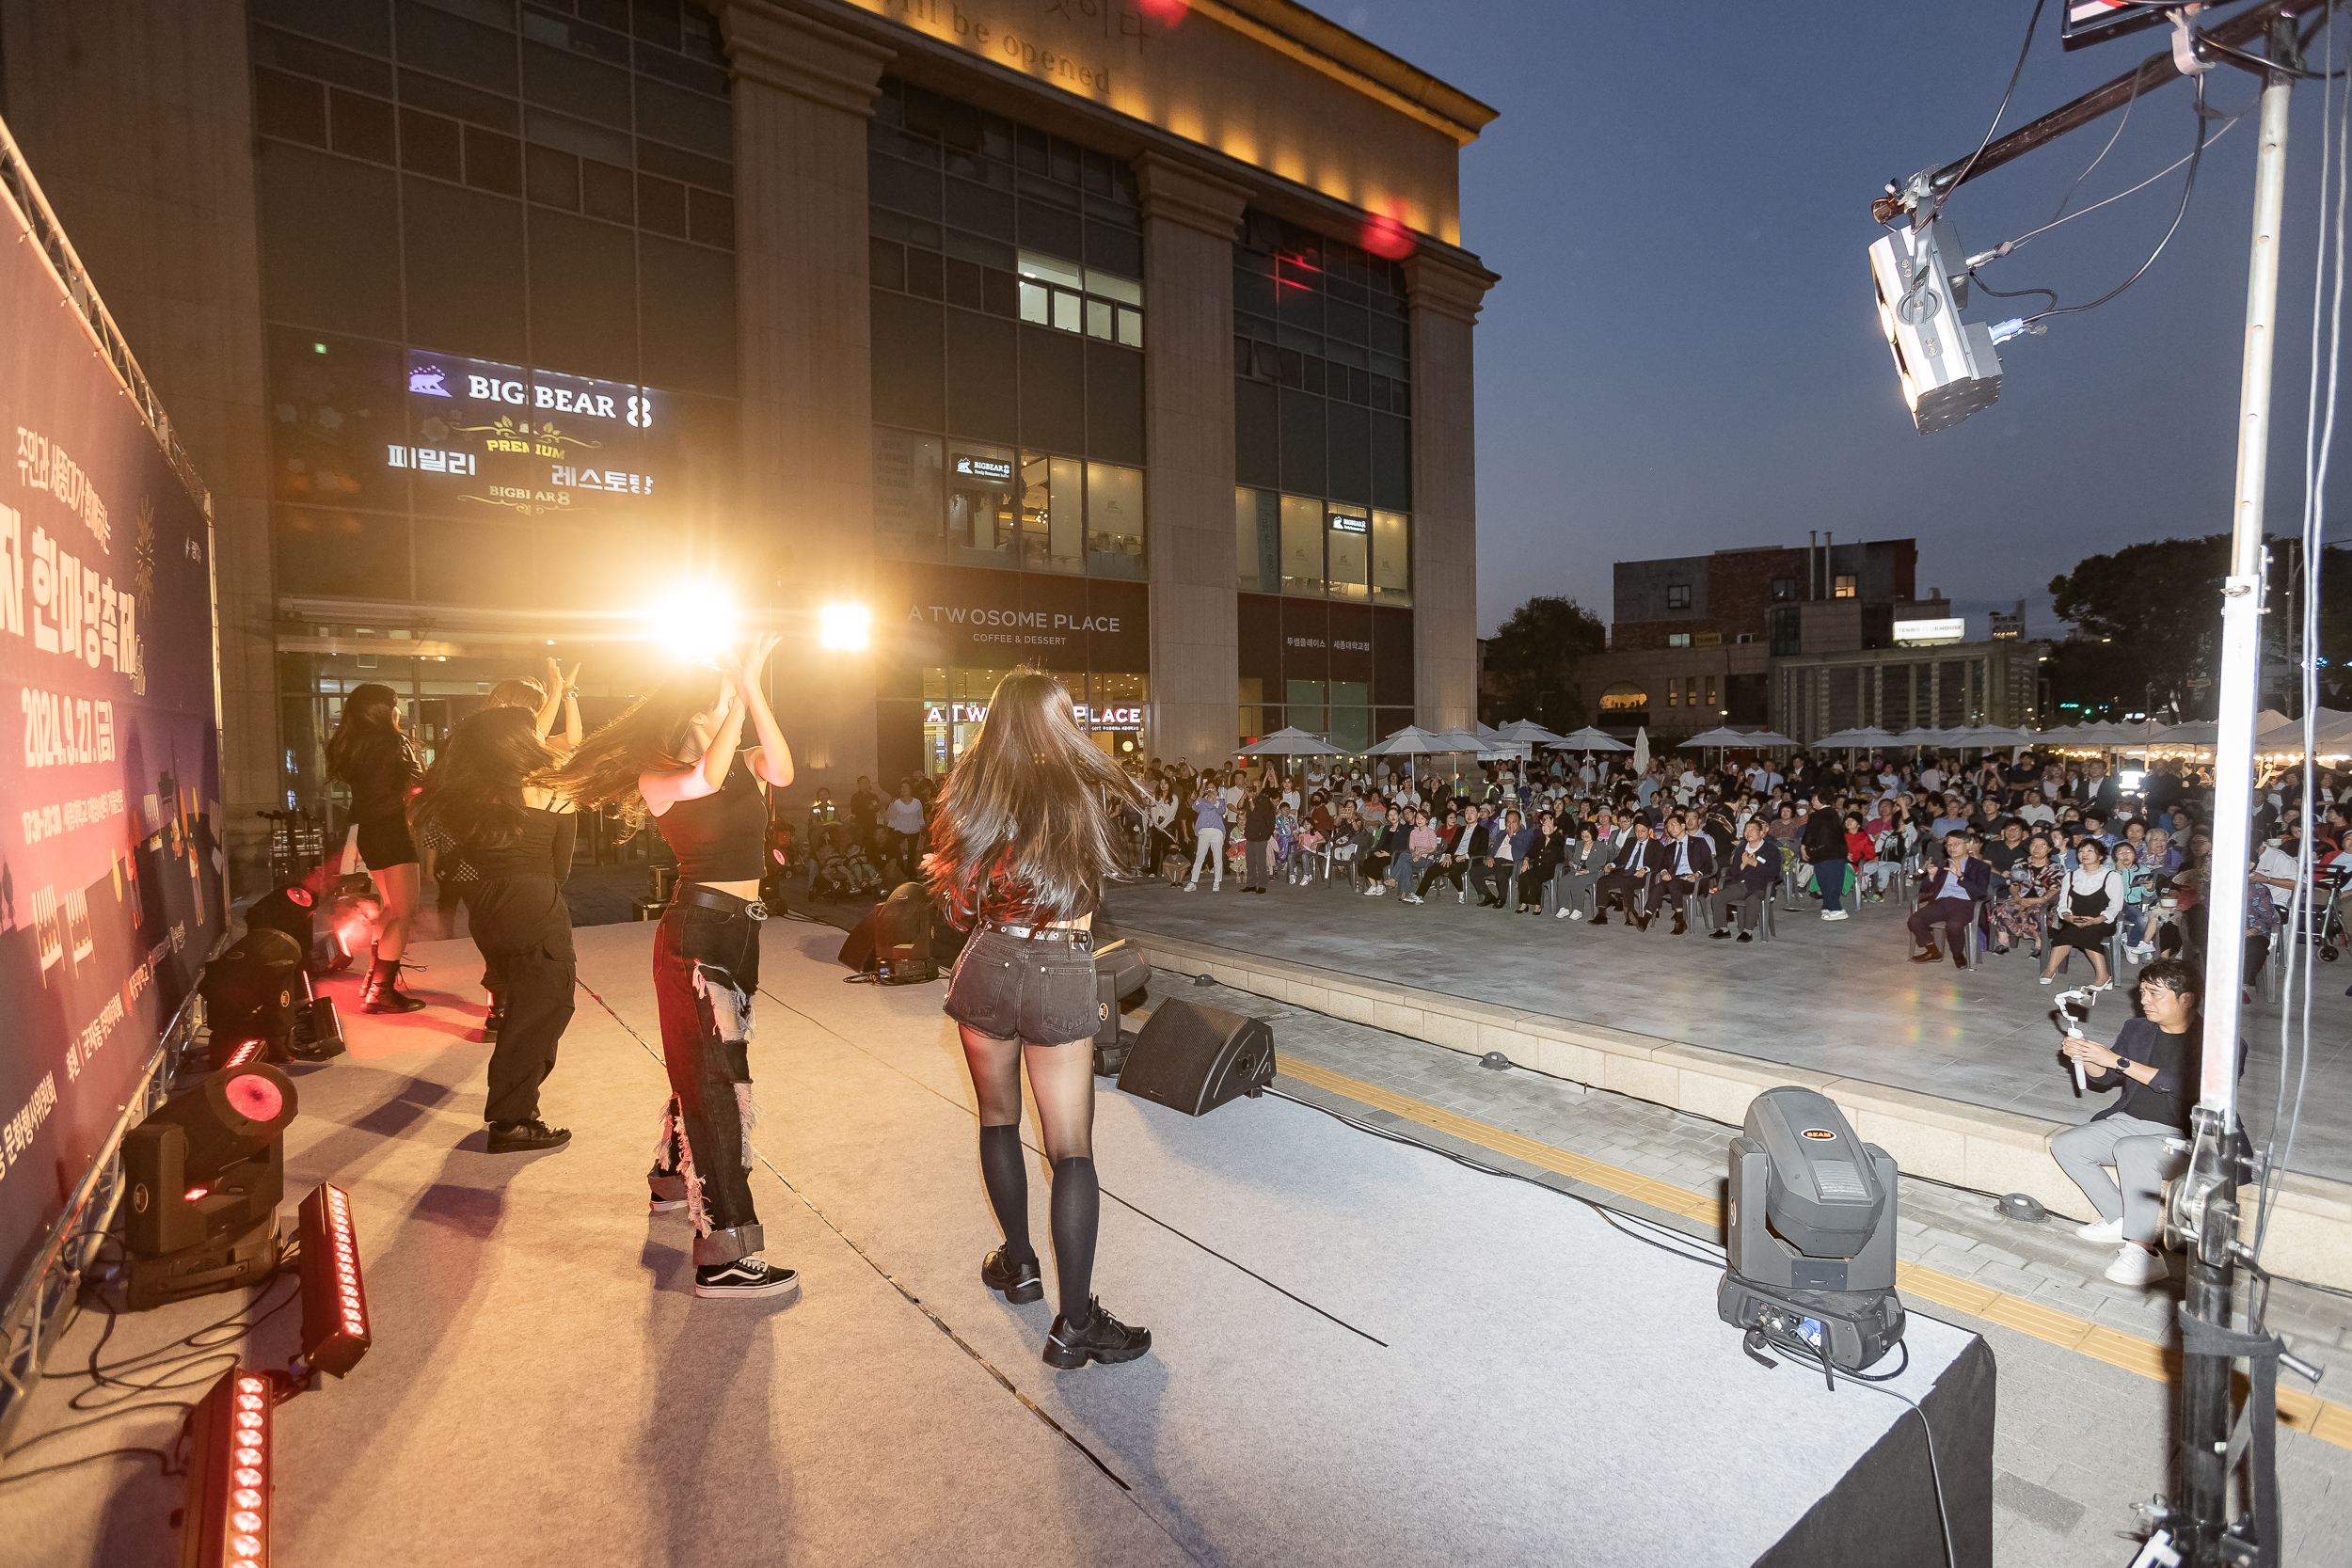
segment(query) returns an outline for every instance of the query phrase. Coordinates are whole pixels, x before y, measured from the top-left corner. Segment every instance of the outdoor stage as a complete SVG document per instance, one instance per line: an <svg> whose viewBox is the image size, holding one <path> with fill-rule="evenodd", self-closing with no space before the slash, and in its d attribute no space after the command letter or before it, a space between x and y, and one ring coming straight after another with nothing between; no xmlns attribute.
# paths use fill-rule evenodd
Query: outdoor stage
<svg viewBox="0 0 2352 1568"><path fill-rule="evenodd" d="M351 1376L280 1409L276 1551L288 1562L370 1564L399 1557L537 1563L878 1563L1942 1562L1918 1418L1893 1398L1749 1361L1714 1313L1715 1269L1638 1244L1561 1195L1475 1172L1271 1097L1191 1119L1104 1089L1095 1142L1105 1196L1096 1286L1114 1309L1154 1329L1153 1353L1131 1366L1056 1374L1037 1359L1053 1304L1008 1307L975 1277L994 1233L976 1172L971 1095L937 986L844 986L831 927L778 921L767 927L755 1069L764 1110L755 1186L773 1259L803 1272L796 1304L692 1299L685 1219L644 1213L644 1176L663 1089L642 924L581 929L581 1003L545 1109L576 1133L569 1149L535 1158L488 1157L478 1117L487 1047L476 1042L469 944L425 947L420 990L449 1003L400 1020L351 1016L352 1055L297 1072L303 1106L289 1133L289 1196L330 1177L352 1193L377 1343ZM174 1561L178 1482L121 1459L0 1491L13 1563L123 1565ZM1989 1560L1993 1362L1982 1341L1910 1304L1911 1370L1890 1386L1928 1402L1962 1563ZM108 1361L220 1318L237 1298L213 1297L119 1322ZM167 1438L174 1411L56 1439L50 1459ZM254 1334L247 1363L278 1364L294 1351L292 1311ZM22 1433L60 1426L73 1381L46 1385ZM59 1374L83 1363L100 1324L86 1314L50 1362ZM1034 1233L1046 1236L1046 1178L1033 1170Z"/></svg>

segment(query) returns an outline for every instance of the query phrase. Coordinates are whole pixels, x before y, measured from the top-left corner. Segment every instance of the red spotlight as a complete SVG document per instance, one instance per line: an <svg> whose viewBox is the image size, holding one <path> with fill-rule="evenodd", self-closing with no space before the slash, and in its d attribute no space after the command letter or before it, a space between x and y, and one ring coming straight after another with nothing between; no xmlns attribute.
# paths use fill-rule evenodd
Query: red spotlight
<svg viewBox="0 0 2352 1568"><path fill-rule="evenodd" d="M230 1107L250 1120L260 1122L275 1121L284 1107L284 1097L275 1081L259 1073L242 1072L230 1079L222 1090L223 1096Z"/></svg>
<svg viewBox="0 0 2352 1568"><path fill-rule="evenodd" d="M302 1201L298 1211L303 1322L301 1340L303 1360L310 1369L342 1377L351 1370L372 1346L372 1326L360 1275L356 1239L347 1195L330 1183L323 1183Z"/></svg>
<svg viewBox="0 0 2352 1568"><path fill-rule="evenodd" d="M1364 224L1360 245L1365 251L1387 260L1401 261L1414 253L1417 245L1411 233L1397 216L1383 213L1375 213Z"/></svg>
<svg viewBox="0 0 2352 1568"><path fill-rule="evenodd" d="M268 1376L233 1367L215 1384L189 1417L190 1450L181 1560L184 1568L266 1568L270 1556L274 1385Z"/></svg>
<svg viewBox="0 0 2352 1568"><path fill-rule="evenodd" d="M1191 0L1139 0L1140 7L1145 13L1171 26L1181 22L1188 12Z"/></svg>

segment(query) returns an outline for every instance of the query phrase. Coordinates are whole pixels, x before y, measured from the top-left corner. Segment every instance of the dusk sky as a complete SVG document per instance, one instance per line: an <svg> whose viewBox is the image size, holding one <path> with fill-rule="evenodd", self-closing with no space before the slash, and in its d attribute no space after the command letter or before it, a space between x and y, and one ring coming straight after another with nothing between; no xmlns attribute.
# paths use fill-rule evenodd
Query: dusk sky
<svg viewBox="0 0 2352 1568"><path fill-rule="evenodd" d="M2259 80L2229 66L2207 76L2208 103L2246 118L2208 148L2182 229L2145 277L2112 303L2004 344L2000 404L1932 436L1914 431L1876 321L1866 250L1878 232L1867 208L1886 179L1966 155L1983 135L2015 61L2032 2L1600 5L1543 0L1308 0L1321 12L1499 109L1502 117L1462 154L1464 243L1500 275L1477 331L1481 632L1488 632L1531 593L1566 594L1608 620L1612 562L1804 541L1809 529L1846 538L1917 537L1920 594L1940 586L1983 637L1987 612L2026 597L2032 635L2058 634L2044 585L2083 557L2146 539L2225 530L2233 481ZM2322 88L2299 83L2292 134L2268 528L2300 531ZM2063 305L2084 304L2131 276L2172 220L2185 170L2034 240L1981 274L1994 288L2055 288ZM2112 115L1965 186L1945 206L1970 255L2042 225L2119 123ZM2001 130L2039 116L2166 46L2158 30L2065 55L2051 0ZM2192 87L2177 79L2143 98L2073 208L2115 195L2191 151ZM2048 305L1972 295L1964 319L1994 322ZM2352 506L2352 483L2328 484L2339 510Z"/></svg>

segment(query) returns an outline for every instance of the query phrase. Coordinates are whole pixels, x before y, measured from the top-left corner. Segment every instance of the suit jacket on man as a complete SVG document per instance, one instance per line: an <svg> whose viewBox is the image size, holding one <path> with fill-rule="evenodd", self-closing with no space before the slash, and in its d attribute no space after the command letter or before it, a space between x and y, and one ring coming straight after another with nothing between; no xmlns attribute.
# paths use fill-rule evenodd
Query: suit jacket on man
<svg viewBox="0 0 2352 1568"><path fill-rule="evenodd" d="M1655 838L1628 838L1620 847L1611 863L1611 869L1635 875L1655 876L1662 870L1667 862L1661 852L1663 846Z"/></svg>
<svg viewBox="0 0 2352 1568"><path fill-rule="evenodd" d="M1704 834L1686 834L1680 843L1688 846L1688 859L1693 880L1704 880L1714 874L1716 863L1712 845ZM1662 875L1674 876L1677 858L1677 841L1670 839L1653 839L1662 851L1659 858L1659 866Z"/></svg>
<svg viewBox="0 0 2352 1568"><path fill-rule="evenodd" d="M1984 860L1972 856L1965 863L1961 876L1961 884L1972 900L1988 900L1991 895L1991 867ZM1946 865L1931 871L1923 879L1919 902L1923 905L1941 896L1951 874L1949 866Z"/></svg>

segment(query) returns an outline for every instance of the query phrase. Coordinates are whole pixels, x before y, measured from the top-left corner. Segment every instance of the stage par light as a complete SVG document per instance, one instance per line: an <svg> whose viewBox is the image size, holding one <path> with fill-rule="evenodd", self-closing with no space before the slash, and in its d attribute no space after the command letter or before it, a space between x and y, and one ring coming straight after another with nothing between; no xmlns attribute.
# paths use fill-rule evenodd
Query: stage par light
<svg viewBox="0 0 2352 1568"><path fill-rule="evenodd" d="M835 603L823 606L819 612L819 644L825 650L851 652L866 649L870 640L870 612L865 605L854 603Z"/></svg>
<svg viewBox="0 0 2352 1568"><path fill-rule="evenodd" d="M1893 230L1878 238L1869 249L1880 326L1894 356L1902 395L1923 435L1952 426L1997 402L2002 373L1992 329L1981 324L1963 324L1958 314L1967 304L1967 271L1957 236L1947 221L1937 217L1921 230Z"/></svg>
<svg viewBox="0 0 2352 1568"><path fill-rule="evenodd" d="M301 1204L298 1211L302 1313L301 1355L307 1368L342 1377L355 1366L372 1345L372 1328L347 1194L330 1183L321 1183Z"/></svg>
<svg viewBox="0 0 2352 1568"><path fill-rule="evenodd" d="M274 1412L278 1386L270 1375L237 1367L222 1374L190 1414L187 1429L190 1439L181 1558L183 1568L265 1568L271 1560L270 1522L274 1460Z"/></svg>
<svg viewBox="0 0 2352 1568"><path fill-rule="evenodd" d="M686 663L711 662L738 639L739 616L737 608L723 588L715 584L680 585L656 602L647 614L647 634L675 660Z"/></svg>

